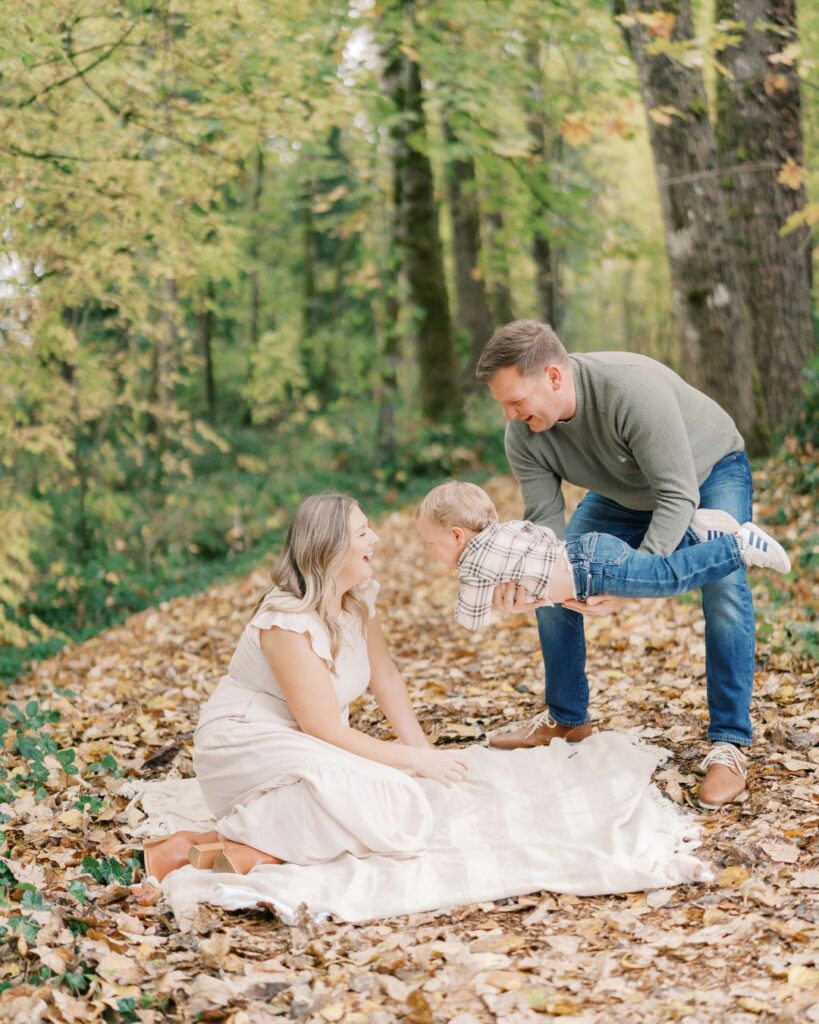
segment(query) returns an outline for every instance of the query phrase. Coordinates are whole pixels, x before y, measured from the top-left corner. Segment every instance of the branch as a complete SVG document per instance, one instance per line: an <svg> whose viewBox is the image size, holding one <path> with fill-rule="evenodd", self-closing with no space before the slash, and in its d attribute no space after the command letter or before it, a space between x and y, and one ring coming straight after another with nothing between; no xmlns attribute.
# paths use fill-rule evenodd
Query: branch
<svg viewBox="0 0 819 1024"><path fill-rule="evenodd" d="M134 30L136 26L132 24L121 37L106 51L88 65L57 81L53 82L37 93L33 94L18 104L18 109L23 109L35 102L52 90L84 76L111 56L125 41Z"/></svg>
<svg viewBox="0 0 819 1024"><path fill-rule="evenodd" d="M75 154L57 153L49 151L36 152L24 149L13 144L9 144L6 148L12 155L43 161L51 161L55 163L62 161L88 163L103 162L115 162L120 160L139 161L141 157L134 155L119 155L111 157L87 157Z"/></svg>
<svg viewBox="0 0 819 1024"><path fill-rule="evenodd" d="M722 175L727 173L742 172L755 172L779 170L781 165L774 161L764 161L756 163L738 164L724 167L720 166L713 169L663 179L667 185L687 184L692 182Z"/></svg>

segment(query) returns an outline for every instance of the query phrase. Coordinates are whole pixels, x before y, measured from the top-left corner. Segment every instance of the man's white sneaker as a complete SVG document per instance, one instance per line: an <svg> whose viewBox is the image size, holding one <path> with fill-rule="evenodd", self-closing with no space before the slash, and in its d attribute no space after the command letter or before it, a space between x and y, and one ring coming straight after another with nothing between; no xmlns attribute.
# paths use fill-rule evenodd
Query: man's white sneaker
<svg viewBox="0 0 819 1024"><path fill-rule="evenodd" d="M700 541L704 542L716 539L726 534L738 535L740 531L740 523L726 511L718 509L705 509L701 508L696 511L690 524L691 528Z"/></svg>
<svg viewBox="0 0 819 1024"><path fill-rule="evenodd" d="M788 573L791 569L791 562L783 547L768 533L752 522L747 522L740 527L739 538L742 548L742 555L746 565L768 568L781 573Z"/></svg>

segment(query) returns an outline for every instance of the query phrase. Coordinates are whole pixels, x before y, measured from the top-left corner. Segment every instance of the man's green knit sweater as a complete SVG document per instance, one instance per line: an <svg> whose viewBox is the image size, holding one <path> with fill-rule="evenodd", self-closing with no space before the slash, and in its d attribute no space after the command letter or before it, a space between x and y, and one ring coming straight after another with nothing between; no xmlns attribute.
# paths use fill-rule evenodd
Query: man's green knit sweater
<svg viewBox="0 0 819 1024"><path fill-rule="evenodd" d="M570 356L577 403L574 417L542 432L532 432L523 421L510 421L506 428L506 452L511 467L521 485L525 504L524 518L553 529L560 538L564 535L564 503L560 488L561 480L580 485L633 510L654 511L641 548L664 556L672 552L681 540L699 503L699 485L722 457L745 446L732 418L718 404L688 384L663 364L644 356L622 352L603 352Z"/></svg>

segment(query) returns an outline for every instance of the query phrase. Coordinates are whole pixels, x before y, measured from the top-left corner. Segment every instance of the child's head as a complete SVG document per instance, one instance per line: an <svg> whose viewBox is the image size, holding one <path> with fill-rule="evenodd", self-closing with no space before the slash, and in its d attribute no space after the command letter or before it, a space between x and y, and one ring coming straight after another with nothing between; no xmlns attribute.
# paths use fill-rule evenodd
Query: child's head
<svg viewBox="0 0 819 1024"><path fill-rule="evenodd" d="M477 485L452 480L440 485L427 494L420 506L418 514L418 528L430 557L450 567L454 567L469 540L488 526L498 521L498 515L490 496Z"/></svg>

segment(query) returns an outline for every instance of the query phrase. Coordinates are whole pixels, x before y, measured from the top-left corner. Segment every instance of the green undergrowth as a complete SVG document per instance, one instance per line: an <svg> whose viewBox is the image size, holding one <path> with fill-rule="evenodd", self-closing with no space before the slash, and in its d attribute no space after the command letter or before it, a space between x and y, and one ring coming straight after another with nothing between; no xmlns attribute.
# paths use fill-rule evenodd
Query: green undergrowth
<svg viewBox="0 0 819 1024"><path fill-rule="evenodd" d="M195 593L245 573L274 556L295 506L308 494L336 489L356 496L373 519L397 506L414 500L450 474L477 480L505 468L502 431L496 417L481 420L468 417L465 425L417 429L403 437L391 456L377 456L367 439L370 424L333 426L309 433L281 429L274 434L255 428L236 429L228 438L228 451L210 450L192 461L189 476L162 488L99 490L83 505L83 528L79 529L76 496L68 493L50 510L48 526L35 553L36 577L23 605L5 611L30 633L34 623L40 636L26 646L0 645L0 678L10 682L34 662L55 654L66 642L81 642L137 612L167 600Z"/></svg>

